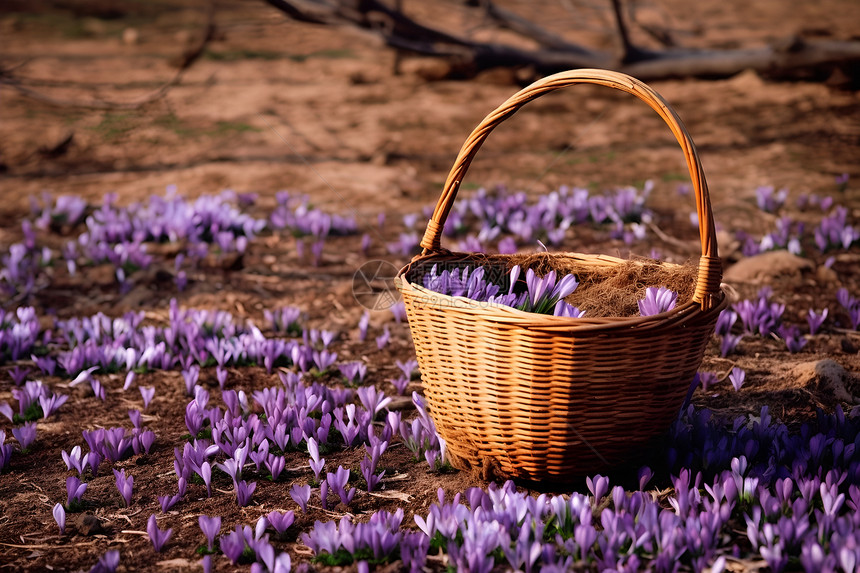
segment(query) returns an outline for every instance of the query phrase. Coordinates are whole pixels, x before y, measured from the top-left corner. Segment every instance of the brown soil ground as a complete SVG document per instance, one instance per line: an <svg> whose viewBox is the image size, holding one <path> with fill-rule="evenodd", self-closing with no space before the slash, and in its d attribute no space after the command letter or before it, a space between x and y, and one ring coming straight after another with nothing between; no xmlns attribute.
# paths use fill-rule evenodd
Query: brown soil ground
<svg viewBox="0 0 860 573"><path fill-rule="evenodd" d="M173 184L188 197L229 189L260 194L254 213L263 217L280 189L307 193L318 208L354 215L364 229L373 229L381 211L390 221L365 258L354 236L333 241L319 269L297 258L293 238L274 234L254 243L240 270L208 269L190 277L190 288L179 294L155 272L137 278L133 291L120 297L108 276L94 274L68 279L31 302L65 317L143 309L151 320L165 320L171 296L184 306L225 309L240 318L261 319L263 309L289 304L304 308L312 323L345 332L335 346L343 360L351 356L370 362L369 381L390 393L395 361L413 354L407 326L376 312L371 331L391 326L393 343L382 352L353 338L362 309L351 295L353 271L367 259L384 258L401 265L383 246L401 230L400 217L433 204L459 147L477 121L517 89L510 72L488 72L469 82L430 81L440 64L408 57L395 74L395 56L370 35L345 28L321 28L290 21L263 3L218 1L215 14L217 32L203 55L165 97L133 111L48 105L0 85L0 247L20 240L20 220L28 213L30 196L75 194L97 204L106 193L116 193L120 204L143 200ZM65 469L59 453L81 443L81 429L127 424L126 411L140 406L138 398L110 390L104 403L78 390L50 423L40 424L38 445L0 477L0 571L86 570L109 547L122 551L121 571L196 568L200 514L224 516L223 533L273 510L297 509L286 493L290 482L310 479L304 456L296 453L280 482L259 481L251 506L238 509L231 494L206 497L202 485L191 484L188 498L159 521L175 530L166 550L156 555L142 533L148 515L159 512L157 497L175 490L171 461L184 429L180 373L144 374L137 383L158 388L144 421L159 437L152 453L119 463L135 476L134 504L123 509L108 469L90 483L87 511L100 517L105 530L89 537L77 532L72 515L66 535L58 536L50 508L65 497ZM803 192L834 196L856 222L860 203L860 96L822 83L779 83L746 73L718 81L676 80L651 84L676 108L699 147L720 229L760 234L774 222L755 208L755 189L763 184L790 190L790 204ZM675 188L687 178L681 152L659 119L632 97L600 88L579 87L541 98L496 131L473 164L463 192L498 182L536 195L567 183L597 189L655 181L651 205L669 242L653 235L634 249L645 256L653 246L678 262L698 253L697 234L688 219L694 205L678 202ZM135 10L113 19L94 9L0 12L0 64L39 92L60 100L130 102L155 90L175 73L175 59L198 37L207 21L201 8L190 3ZM775 416L797 421L838 403L833 390L814 376L798 374L798 366L830 357L852 373L860 372L860 338L830 322L799 354L788 354L780 340L746 340L730 359L720 359L716 340L708 350L703 368L725 375L735 364L748 370L748 384L737 394L724 379L708 392L696 391L695 404L727 413L753 413L766 403ZM850 39L860 18L860 4L853 0L825 0L807 3L667 0L644 7L641 18L673 27L685 45L717 48L756 46L792 34ZM813 253L811 271L776 274L732 285L746 298L767 284L786 307L786 321L804 325L808 307L837 309L834 293L841 285L858 294L858 250L838 254L831 270ZM440 487L451 493L487 483L465 472L433 473L397 445L382 457L391 477L381 497L360 494L347 511L359 515L403 506L409 524L414 513L425 514ZM610 49L607 13L566 11L560 2L538 12L530 2L506 2L508 6L584 44ZM452 2L448 10L406 2L416 17L434 11L435 24L489 39L510 38L483 25L473 26L466 8ZM566 250L627 256L627 247L598 233L576 231L562 245ZM260 368L231 369L230 386L250 390L278 384ZM315 507L289 531L307 531L315 519L335 519L346 512ZM294 535L276 545L302 563L311 557ZM358 467L362 449L328 454L329 464ZM737 246L726 232L720 251L729 263L738 260ZM852 401L860 392L850 376L841 382ZM247 570L217 556L217 571ZM10 400L11 381L0 379L0 400ZM834 178L846 172L851 178L846 190L839 190Z"/></svg>

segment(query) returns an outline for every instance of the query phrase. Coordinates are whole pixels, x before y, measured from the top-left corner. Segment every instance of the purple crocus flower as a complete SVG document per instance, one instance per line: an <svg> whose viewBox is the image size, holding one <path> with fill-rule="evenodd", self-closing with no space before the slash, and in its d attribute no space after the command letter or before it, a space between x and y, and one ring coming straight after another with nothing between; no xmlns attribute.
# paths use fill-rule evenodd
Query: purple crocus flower
<svg viewBox="0 0 860 573"><path fill-rule="evenodd" d="M82 496L88 487L88 483L82 483L79 477L71 476L66 479L67 497L67 501L66 508L70 507L81 502Z"/></svg>
<svg viewBox="0 0 860 573"><path fill-rule="evenodd" d="M56 369L56 361L52 357L48 356L41 356L31 355L31 359L36 365L39 370L45 374L49 376L54 376Z"/></svg>
<svg viewBox="0 0 860 573"><path fill-rule="evenodd" d="M644 491L645 486L650 482L653 476L652 470L648 466L644 466L638 471L639 487L639 491Z"/></svg>
<svg viewBox="0 0 860 573"><path fill-rule="evenodd" d="M411 359L405 361L395 360L396 366L400 369L404 377L411 380L414 371L418 368L418 364L417 360Z"/></svg>
<svg viewBox="0 0 860 573"><path fill-rule="evenodd" d="M361 402L365 409L370 413L372 418L391 403L392 399L385 396L384 392L378 390L372 386L366 386L358 389L358 395Z"/></svg>
<svg viewBox="0 0 860 573"><path fill-rule="evenodd" d="M52 415L70 398L64 394L54 394L49 397L43 395L39 396L39 404L42 408L42 419L46 419Z"/></svg>
<svg viewBox="0 0 860 573"><path fill-rule="evenodd" d="M329 472L327 475L326 481L331 489L339 496L344 504L348 506L352 499L356 491L355 488L350 488L347 492L346 488L350 475L350 470L339 466L335 473Z"/></svg>
<svg viewBox="0 0 860 573"><path fill-rule="evenodd" d="M165 513L175 505L182 499L182 493L178 493L171 496L171 495L158 496L159 503L162 513Z"/></svg>
<svg viewBox="0 0 860 573"><path fill-rule="evenodd" d="M126 430L120 427L106 429L98 436L103 436L103 440L100 440L100 447L92 448L94 450L100 450L104 457L115 463L125 458L131 452L131 440L125 436Z"/></svg>
<svg viewBox="0 0 860 573"><path fill-rule="evenodd" d="M337 353L324 350L319 351L314 351L312 356L314 364L319 372L326 372L330 366L332 366L337 359Z"/></svg>
<svg viewBox="0 0 860 573"><path fill-rule="evenodd" d="M95 477L98 473L98 469L102 459L101 455L96 452L90 452L84 457L84 461L82 464L82 469L85 469L89 465L91 473Z"/></svg>
<svg viewBox="0 0 860 573"><path fill-rule="evenodd" d="M390 337L390 331L386 325L382 334L376 337L376 341L378 349L383 349L388 344Z"/></svg>
<svg viewBox="0 0 860 573"><path fill-rule="evenodd" d="M367 455L360 463L360 470L367 484L367 491L370 492L374 490L379 482L385 474L385 469L378 475L375 474L376 466L371 455Z"/></svg>
<svg viewBox="0 0 860 573"><path fill-rule="evenodd" d="M20 386L25 381L26 377L30 374L31 370L28 368L24 368L19 365L9 370L9 374L12 379L15 386Z"/></svg>
<svg viewBox="0 0 860 573"><path fill-rule="evenodd" d="M563 300L559 300L556 304L553 311L553 315L556 316L574 318L580 318L585 315L585 311L581 311L578 307L575 307Z"/></svg>
<svg viewBox="0 0 860 573"><path fill-rule="evenodd" d="M828 316L828 308L823 309L820 313L811 308L808 310L807 321L809 326L810 334L812 335L816 334Z"/></svg>
<svg viewBox="0 0 860 573"><path fill-rule="evenodd" d="M142 448L145 453L149 454L156 437L155 433L151 430L146 429L133 439L133 448L136 453L140 453L138 449ZM134 447L135 443L140 445L136 448Z"/></svg>
<svg viewBox="0 0 860 573"><path fill-rule="evenodd" d="M603 497L609 490L609 484L610 486L609 478L598 474L593 477L586 477L586 484L593 497L593 505L597 505Z"/></svg>
<svg viewBox="0 0 860 573"><path fill-rule="evenodd" d="M733 326L737 320L738 314L734 311L730 309L725 309L719 314L715 329L715 333L721 336L724 336L730 333Z"/></svg>
<svg viewBox="0 0 860 573"><path fill-rule="evenodd" d="M237 525L235 530L219 538L219 545L221 550L228 559L236 565L241 558L246 546L246 540L240 525Z"/></svg>
<svg viewBox="0 0 860 573"><path fill-rule="evenodd" d="M327 481L323 480L320 484L320 495L321 505L325 511L329 509L327 498L328 497L329 485Z"/></svg>
<svg viewBox="0 0 860 573"><path fill-rule="evenodd" d="M720 347L720 353L722 357L725 357L733 352L743 337L743 335L735 335L728 333L723 335Z"/></svg>
<svg viewBox="0 0 860 573"><path fill-rule="evenodd" d="M697 372L699 382L701 385L703 390L706 391L718 382L718 377L714 372L706 371Z"/></svg>
<svg viewBox="0 0 860 573"><path fill-rule="evenodd" d="M804 338L797 326L793 325L788 326L784 325L779 327L778 332L783 339L790 353L795 353L800 351L805 346L808 341Z"/></svg>
<svg viewBox="0 0 860 573"><path fill-rule="evenodd" d="M349 384L358 384L362 383L365 377L367 370L366 364L361 361L353 361L340 364L338 367L341 373Z"/></svg>
<svg viewBox="0 0 860 573"><path fill-rule="evenodd" d="M146 410L151 402L155 392L155 388L151 386L146 387L139 387L140 392L143 400L144 410Z"/></svg>
<svg viewBox="0 0 860 573"><path fill-rule="evenodd" d="M124 391L128 390L134 382L136 378L136 372L130 369L126 374L126 375L122 389Z"/></svg>
<svg viewBox="0 0 860 573"><path fill-rule="evenodd" d="M268 522L279 535L283 535L290 526L295 521L295 516L294 511L290 510L282 513L277 511L273 511L267 514L266 518Z"/></svg>
<svg viewBox="0 0 860 573"><path fill-rule="evenodd" d="M107 400L106 399L106 390L99 380L92 379L90 383L94 396L98 398L103 401Z"/></svg>
<svg viewBox="0 0 860 573"><path fill-rule="evenodd" d="M320 458L318 446L316 440L313 438L308 438L307 443L308 451L311 457L309 461L310 467L313 470L316 480L319 481L319 476L325 464L325 459Z"/></svg>
<svg viewBox="0 0 860 573"><path fill-rule="evenodd" d="M168 541L172 534L172 529L167 529L165 532L158 528L156 518L154 514L148 518L146 530L156 552L160 552L166 542Z"/></svg>
<svg viewBox="0 0 860 573"><path fill-rule="evenodd" d="M774 213L784 205L787 197L787 189L782 189L776 192L773 186L763 186L756 189L756 201L759 208L765 212Z"/></svg>
<svg viewBox="0 0 860 573"><path fill-rule="evenodd" d="M403 395L411 381L410 377L402 376L403 375L390 379L390 381L396 390L399 395Z"/></svg>
<svg viewBox="0 0 860 573"><path fill-rule="evenodd" d="M107 550L104 555L100 557L96 564L90 569L90 573L114 573L118 567L120 560L120 552L117 550Z"/></svg>
<svg viewBox="0 0 860 573"><path fill-rule="evenodd" d="M860 326L860 300L849 294L848 290L845 288L841 288L836 292L837 300L844 309L845 309L849 316L850 321L854 330L858 330Z"/></svg>
<svg viewBox="0 0 860 573"><path fill-rule="evenodd" d="M37 428L36 422L26 422L23 426L12 428L12 434L18 441L23 451L27 451L29 448L36 440Z"/></svg>
<svg viewBox="0 0 860 573"><path fill-rule="evenodd" d="M665 287L648 287L646 290L646 297L638 302L641 317L650 316L670 311L674 308L677 302L678 294L675 292Z"/></svg>
<svg viewBox="0 0 860 573"><path fill-rule="evenodd" d="M194 364L182 371L182 376L185 384L186 394L190 396L194 395L194 389L196 388L199 377L200 369L198 365Z"/></svg>
<svg viewBox="0 0 860 573"><path fill-rule="evenodd" d="M118 470L114 469L113 472L115 476L115 480L116 486L124 502L126 507L129 507L131 502L133 491L134 477L131 475L126 476L124 469Z"/></svg>
<svg viewBox="0 0 860 573"><path fill-rule="evenodd" d="M549 293L555 285L555 271L551 271L542 277L538 277L532 269L527 269L526 274L526 282L528 290L530 303L531 308L535 308L538 302L542 300L545 294Z"/></svg>
<svg viewBox="0 0 860 573"><path fill-rule="evenodd" d="M203 481L207 491L207 497L211 497L211 485L212 471L211 464L207 461L205 461L200 464L198 474Z"/></svg>
<svg viewBox="0 0 860 573"><path fill-rule="evenodd" d="M497 249L500 254L511 254L516 253L518 248L516 241L513 237L508 236L501 239L498 243Z"/></svg>
<svg viewBox="0 0 860 573"><path fill-rule="evenodd" d="M201 514L198 519L199 525L207 540L207 547L210 552L214 549L214 541L221 528L221 516L209 517Z"/></svg>
<svg viewBox="0 0 860 573"><path fill-rule="evenodd" d="M94 366L89 368L79 371L74 379L69 383L69 387L73 387L79 384L86 382L90 382L93 380L92 373L100 368L98 366Z"/></svg>
<svg viewBox="0 0 860 573"><path fill-rule="evenodd" d="M370 321L370 315L369 311L364 311L358 323L359 337L359 341L363 342L366 340L367 334L368 329Z"/></svg>
<svg viewBox="0 0 860 573"><path fill-rule="evenodd" d="M740 390L743 385L745 380L746 372L742 369L734 366L729 376L732 385L736 391L740 391Z"/></svg>
<svg viewBox="0 0 860 573"><path fill-rule="evenodd" d="M269 453L269 441L264 437L257 447L257 450L249 452L249 456L252 462L254 462L256 471L260 471L260 466L267 460Z"/></svg>
<svg viewBox="0 0 860 573"><path fill-rule="evenodd" d="M405 320L406 320L407 316L404 301L401 300L392 305L389 310L394 317L396 322L400 323Z"/></svg>
<svg viewBox="0 0 860 573"><path fill-rule="evenodd" d="M240 507L244 507L249 503L253 493L256 488L256 482L251 482L249 483L244 480L241 480L234 482L236 497L237 495L237 502Z"/></svg>
<svg viewBox="0 0 860 573"><path fill-rule="evenodd" d="M65 533L64 532L66 520L66 515L65 510L62 504L58 503L53 507L53 516L59 528L61 534Z"/></svg>
<svg viewBox="0 0 860 573"><path fill-rule="evenodd" d="M290 491L290 497L297 503L305 514L307 511L307 506L311 493L311 486L306 484L304 485L292 484Z"/></svg>
<svg viewBox="0 0 860 573"><path fill-rule="evenodd" d="M4 415L10 422L13 422L15 414L11 406L6 402L0 402L0 414Z"/></svg>
<svg viewBox="0 0 860 573"><path fill-rule="evenodd" d="M234 458L228 458L222 463L217 463L216 467L226 473L235 482L242 478L242 464Z"/></svg>

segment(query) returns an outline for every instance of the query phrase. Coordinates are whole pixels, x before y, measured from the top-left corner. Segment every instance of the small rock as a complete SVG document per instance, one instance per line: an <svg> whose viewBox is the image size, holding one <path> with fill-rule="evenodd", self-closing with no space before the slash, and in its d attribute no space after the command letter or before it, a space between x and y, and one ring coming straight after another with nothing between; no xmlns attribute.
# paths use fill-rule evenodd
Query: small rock
<svg viewBox="0 0 860 573"><path fill-rule="evenodd" d="M85 536L89 536L97 534L103 531L101 520L93 514L86 513L78 516L76 523L76 528L79 533Z"/></svg>
<svg viewBox="0 0 860 573"><path fill-rule="evenodd" d="M480 72L474 79L475 82L496 85L501 85L505 86L510 85L516 85L518 82L515 70L508 68L498 67L500 68L494 68Z"/></svg>
<svg viewBox="0 0 860 573"><path fill-rule="evenodd" d="M230 252L217 254L209 253L200 263L202 267L212 269L235 270L241 270L243 267L243 254L236 252Z"/></svg>
<svg viewBox="0 0 860 573"><path fill-rule="evenodd" d="M452 65L439 59L427 58L411 58L402 62L401 67L401 71L405 74L418 76L425 81L429 82L440 81L448 78L452 72Z"/></svg>
<svg viewBox="0 0 860 573"><path fill-rule="evenodd" d="M122 33L122 40L124 44L129 45L136 45L139 41L139 31L135 28L128 27L124 29Z"/></svg>
<svg viewBox="0 0 860 573"><path fill-rule="evenodd" d="M812 271L814 267L810 260L797 256L785 250L767 252L743 259L726 270L723 278L728 283L766 283L780 276L799 277L804 273Z"/></svg>

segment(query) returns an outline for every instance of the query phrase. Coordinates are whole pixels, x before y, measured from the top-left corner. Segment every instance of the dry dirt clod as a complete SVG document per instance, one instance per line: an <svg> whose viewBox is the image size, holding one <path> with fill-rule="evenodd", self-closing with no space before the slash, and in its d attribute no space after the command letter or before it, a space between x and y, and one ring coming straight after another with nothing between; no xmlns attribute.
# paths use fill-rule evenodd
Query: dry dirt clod
<svg viewBox="0 0 860 573"><path fill-rule="evenodd" d="M723 279L729 283L768 283L779 277L789 276L799 278L804 274L812 271L814 267L812 261L795 255L784 250L767 252L743 259L726 270Z"/></svg>
<svg viewBox="0 0 860 573"><path fill-rule="evenodd" d="M831 397L843 402L851 403L856 401L857 389L857 380L843 367L832 359L825 359L817 361L798 364L789 372L789 377L795 380L797 386L817 390L816 394L827 394Z"/></svg>
<svg viewBox="0 0 860 573"><path fill-rule="evenodd" d="M76 528L79 533L85 536L95 535L103 532L102 524L99 518L92 514L85 513L77 517L76 524Z"/></svg>

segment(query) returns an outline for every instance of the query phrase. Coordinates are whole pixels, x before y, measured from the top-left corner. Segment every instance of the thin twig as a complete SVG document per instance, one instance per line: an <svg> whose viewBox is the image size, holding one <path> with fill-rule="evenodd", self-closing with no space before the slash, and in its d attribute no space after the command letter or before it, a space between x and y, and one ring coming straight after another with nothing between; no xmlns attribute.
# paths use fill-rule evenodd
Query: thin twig
<svg viewBox="0 0 860 573"><path fill-rule="evenodd" d="M686 242L671 236L664 232L658 226L652 222L647 223L647 225L661 240L671 245L684 250L687 251L694 249L694 243L690 242ZM699 243L695 243L696 246Z"/></svg>
<svg viewBox="0 0 860 573"><path fill-rule="evenodd" d="M94 541L90 542L85 542L67 545L45 544L36 544L28 545L4 543L0 542L0 546L3 546L21 549L44 549L51 548L55 549L73 547L84 547L93 545L97 542Z"/></svg>
<svg viewBox="0 0 860 573"><path fill-rule="evenodd" d="M860 337L860 331L853 330L849 329L840 328L836 327L837 328L833 328L834 331L843 334L850 335L848 336Z"/></svg>

